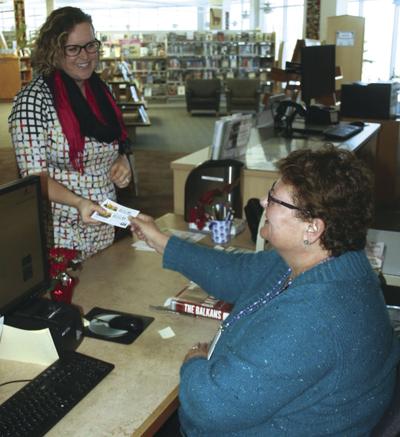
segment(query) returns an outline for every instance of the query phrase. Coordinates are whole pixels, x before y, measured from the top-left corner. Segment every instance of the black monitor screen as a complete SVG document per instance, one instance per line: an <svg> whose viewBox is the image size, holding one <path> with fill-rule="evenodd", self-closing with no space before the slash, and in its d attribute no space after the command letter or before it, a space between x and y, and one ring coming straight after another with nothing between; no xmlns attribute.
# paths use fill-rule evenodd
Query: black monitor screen
<svg viewBox="0 0 400 437"><path fill-rule="evenodd" d="M0 316L9 314L26 301L37 296L47 290L49 283L45 226L44 226L40 180L39 176L31 176L0 187Z"/></svg>
<svg viewBox="0 0 400 437"><path fill-rule="evenodd" d="M301 50L301 87L302 99L308 107L310 104L312 99L325 96L333 95L335 91L335 45L323 45L319 46L315 46L303 47Z"/></svg>

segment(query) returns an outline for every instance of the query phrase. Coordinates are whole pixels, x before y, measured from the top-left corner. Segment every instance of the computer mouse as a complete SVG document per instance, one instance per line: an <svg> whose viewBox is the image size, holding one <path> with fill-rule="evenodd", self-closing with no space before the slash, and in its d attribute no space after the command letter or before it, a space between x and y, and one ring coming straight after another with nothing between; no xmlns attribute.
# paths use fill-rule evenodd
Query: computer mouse
<svg viewBox="0 0 400 437"><path fill-rule="evenodd" d="M355 126L364 127L365 125L366 124L362 121L354 121L349 124Z"/></svg>
<svg viewBox="0 0 400 437"><path fill-rule="evenodd" d="M125 330L133 333L140 334L143 330L144 326L143 325L143 320L138 317L133 316L129 315L120 315L115 317L108 321L109 327L114 329Z"/></svg>

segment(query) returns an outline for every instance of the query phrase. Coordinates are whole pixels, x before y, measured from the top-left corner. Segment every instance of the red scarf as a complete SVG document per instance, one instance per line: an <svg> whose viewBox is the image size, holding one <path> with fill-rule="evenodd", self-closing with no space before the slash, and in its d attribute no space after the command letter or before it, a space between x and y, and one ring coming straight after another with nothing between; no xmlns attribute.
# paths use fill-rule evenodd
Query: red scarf
<svg viewBox="0 0 400 437"><path fill-rule="evenodd" d="M82 174L84 170L83 162L85 139L81 132L79 121L72 109L69 96L65 85L59 70L54 72L54 96L55 106L62 130L67 139L69 146L69 153L70 161L73 167ZM99 122L106 126L107 123L101 112L93 91L90 85L90 81L86 80L84 84L86 97L86 100L91 110ZM125 125L123 121L122 114L113 97L105 84L103 88L108 101L116 115L121 132L121 134L118 140L123 143L127 138L127 133Z"/></svg>

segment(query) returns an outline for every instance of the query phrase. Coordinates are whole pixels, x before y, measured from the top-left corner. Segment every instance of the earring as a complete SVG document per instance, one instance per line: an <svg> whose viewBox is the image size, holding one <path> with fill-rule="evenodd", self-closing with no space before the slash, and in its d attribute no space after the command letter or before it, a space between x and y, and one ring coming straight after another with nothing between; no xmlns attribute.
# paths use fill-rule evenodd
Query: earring
<svg viewBox="0 0 400 437"><path fill-rule="evenodd" d="M310 244L309 240L305 239L303 242L305 246L309 245Z"/></svg>

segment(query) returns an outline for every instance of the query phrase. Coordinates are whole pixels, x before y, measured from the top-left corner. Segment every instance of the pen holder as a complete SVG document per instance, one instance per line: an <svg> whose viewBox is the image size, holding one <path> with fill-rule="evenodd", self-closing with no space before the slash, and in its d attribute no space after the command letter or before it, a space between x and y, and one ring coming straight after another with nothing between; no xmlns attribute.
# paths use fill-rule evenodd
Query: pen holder
<svg viewBox="0 0 400 437"><path fill-rule="evenodd" d="M232 223L232 220L211 220L209 223L209 228L211 231L211 238L214 243L221 244L229 242Z"/></svg>

